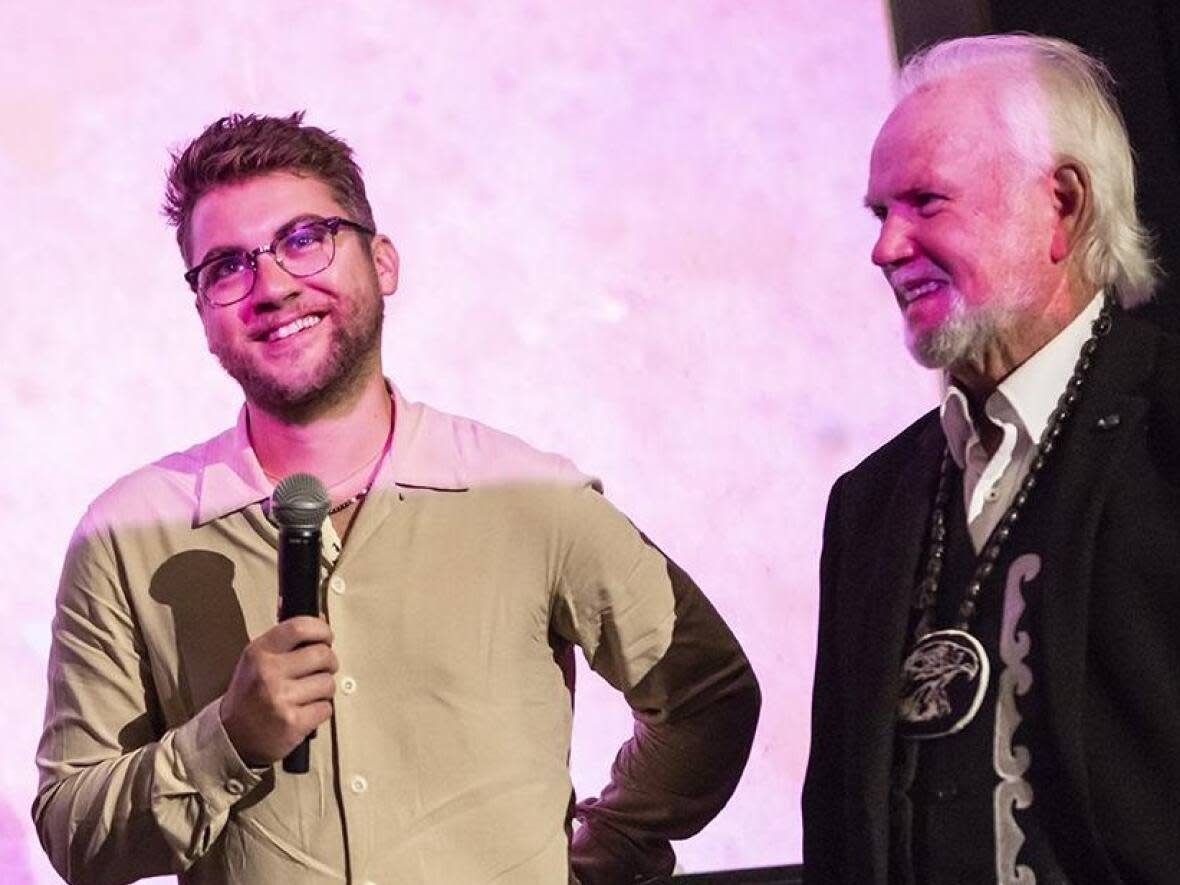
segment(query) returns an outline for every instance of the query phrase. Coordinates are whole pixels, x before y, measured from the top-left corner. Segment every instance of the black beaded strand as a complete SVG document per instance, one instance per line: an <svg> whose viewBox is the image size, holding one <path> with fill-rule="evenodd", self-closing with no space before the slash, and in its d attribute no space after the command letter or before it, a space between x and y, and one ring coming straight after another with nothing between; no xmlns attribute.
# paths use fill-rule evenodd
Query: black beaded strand
<svg viewBox="0 0 1180 885"><path fill-rule="evenodd" d="M1040 477L1048 457L1057 447L1064 426L1074 411L1100 339L1108 333L1112 322L1111 310L1112 300L1108 293L1102 308L1091 329L1091 335L1082 348L1072 374L1049 419L1027 473L1010 505L992 532L978 558L975 570L959 609L955 628L967 633L976 610L983 583L992 573L1001 552ZM931 517L925 575L918 588L918 597L915 604L923 613L916 630L916 639L929 632L934 618L941 573L945 557L946 513L951 456L948 448L944 449Z"/></svg>

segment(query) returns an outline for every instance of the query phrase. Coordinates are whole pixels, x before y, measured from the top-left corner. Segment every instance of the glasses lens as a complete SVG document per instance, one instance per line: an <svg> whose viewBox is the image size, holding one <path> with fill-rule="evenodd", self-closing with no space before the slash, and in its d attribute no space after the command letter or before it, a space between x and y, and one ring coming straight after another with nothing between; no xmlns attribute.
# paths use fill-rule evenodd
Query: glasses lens
<svg viewBox="0 0 1180 885"><path fill-rule="evenodd" d="M253 272L245 253L227 255L204 266L198 275L197 282L198 292L211 303L217 305L228 305L242 299L249 290L252 284Z"/></svg>
<svg viewBox="0 0 1180 885"><path fill-rule="evenodd" d="M288 234L277 244L276 250L278 259L285 270L292 275L298 277L310 276L326 268L332 261L334 254L334 240L331 228L327 223L314 222L299 227Z"/></svg>

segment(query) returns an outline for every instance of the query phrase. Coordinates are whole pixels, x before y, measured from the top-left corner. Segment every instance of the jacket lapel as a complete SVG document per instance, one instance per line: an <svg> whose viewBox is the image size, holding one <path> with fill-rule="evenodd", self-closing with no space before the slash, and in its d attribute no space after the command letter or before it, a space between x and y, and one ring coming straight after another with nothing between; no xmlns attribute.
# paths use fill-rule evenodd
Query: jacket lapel
<svg viewBox="0 0 1180 885"><path fill-rule="evenodd" d="M851 675L857 688L847 696L856 709L846 711L846 721L865 724L852 738L850 765L851 781L860 785L858 792L864 803L856 812L870 851L872 881L883 884L888 880L889 788L893 755L895 710L900 688L900 667L906 646L921 555L929 532L930 509L945 441L937 418L932 416L919 438L913 454L898 475L880 522L886 530L866 552L864 577L870 589L865 595L865 609L859 622L857 673Z"/></svg>

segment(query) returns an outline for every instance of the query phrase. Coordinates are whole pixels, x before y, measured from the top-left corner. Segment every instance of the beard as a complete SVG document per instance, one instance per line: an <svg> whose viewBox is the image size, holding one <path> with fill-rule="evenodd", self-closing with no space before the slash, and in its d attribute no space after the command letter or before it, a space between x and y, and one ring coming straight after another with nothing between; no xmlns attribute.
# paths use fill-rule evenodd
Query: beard
<svg viewBox="0 0 1180 885"><path fill-rule="evenodd" d="M285 379L263 369L242 350L219 348L213 352L225 370L241 387L247 401L289 423L305 424L347 400L362 387L369 371L378 365L384 310L384 298L377 297L368 302L371 306L360 309L350 318L333 326L327 354L313 372L297 381Z"/></svg>
<svg viewBox="0 0 1180 885"><path fill-rule="evenodd" d="M978 357L998 333L997 323L986 311L968 311L961 298L956 294L951 313L941 324L934 328L918 334L907 331L907 346L916 361L925 368L940 369Z"/></svg>
<svg viewBox="0 0 1180 885"><path fill-rule="evenodd" d="M1006 288L1006 294L992 297L988 303L970 308L959 291L954 291L949 315L936 327L914 335L907 327L906 340L908 349L919 364L929 369L947 369L957 364L979 363L988 348L1004 337L1005 332L1018 322L1023 306L1031 301L1032 288L1022 282L1012 281Z"/></svg>

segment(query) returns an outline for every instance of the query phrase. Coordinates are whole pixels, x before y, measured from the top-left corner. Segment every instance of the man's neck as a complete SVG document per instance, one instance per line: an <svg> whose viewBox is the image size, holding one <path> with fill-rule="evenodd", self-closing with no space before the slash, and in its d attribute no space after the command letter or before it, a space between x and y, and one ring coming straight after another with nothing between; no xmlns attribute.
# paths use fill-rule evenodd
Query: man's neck
<svg viewBox="0 0 1180 885"><path fill-rule="evenodd" d="M355 493L369 483L372 471L365 469L368 464L374 467L389 437L392 417L391 399L380 372L375 372L354 395L340 402L329 411L306 422L292 423L251 403L247 403L251 444L265 473L272 478L279 478L297 472L306 472L318 477L327 488L334 503Z"/></svg>

